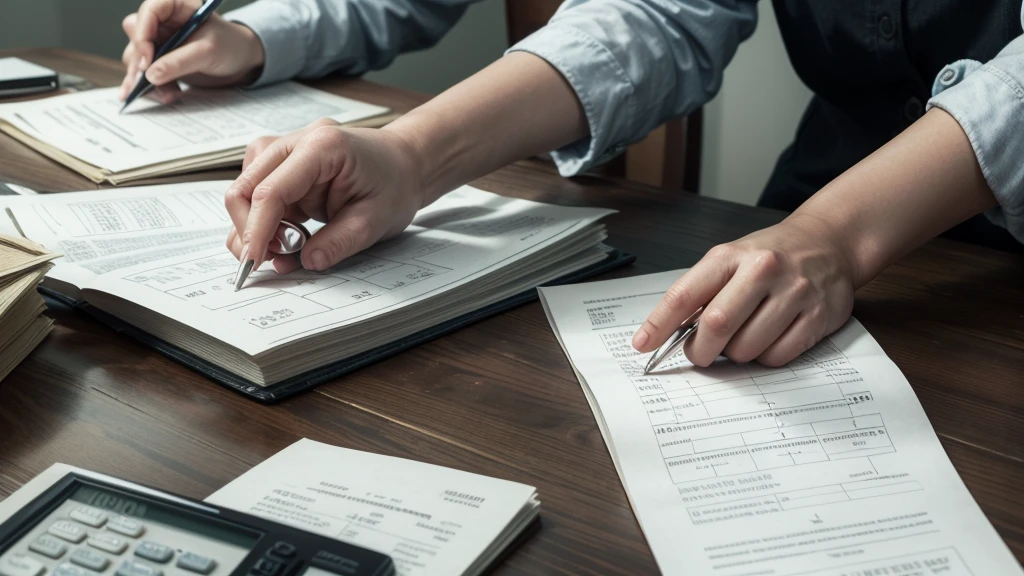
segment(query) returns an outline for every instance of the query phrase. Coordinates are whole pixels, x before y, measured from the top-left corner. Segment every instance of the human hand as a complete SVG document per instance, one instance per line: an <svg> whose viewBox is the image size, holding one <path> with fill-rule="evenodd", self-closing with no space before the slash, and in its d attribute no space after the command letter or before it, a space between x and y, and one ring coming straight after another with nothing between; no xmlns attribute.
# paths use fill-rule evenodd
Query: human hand
<svg viewBox="0 0 1024 576"><path fill-rule="evenodd" d="M683 346L687 358L696 365L707 366L722 354L736 362L758 361L771 367L787 363L842 326L851 314L857 275L848 249L840 238L835 238L827 222L797 213L777 225L754 233L734 242L717 246L673 285L634 336L632 345L640 352L650 352L658 348L693 313L704 305L699 327Z"/></svg>
<svg viewBox="0 0 1024 576"><path fill-rule="evenodd" d="M255 81L265 58L262 42L249 27L227 21L215 13L179 47L154 62L153 58L158 47L183 26L202 4L202 0L145 0L137 12L126 17L121 24L130 41L121 55L127 71L119 91L119 99L123 101L135 85L140 73L145 72L147 78L156 88L149 93L161 103L170 103L180 95L179 80L195 86L212 87L245 84Z"/></svg>
<svg viewBox="0 0 1024 576"><path fill-rule="evenodd" d="M338 123L323 119L304 129L279 138L265 137L252 142L246 150L242 173L228 190L225 202L234 226L227 240L228 247L239 260L255 260L254 269L269 258L279 273L288 273L300 265L293 256L280 256L267 251L281 219L302 222L312 219L327 223L305 243L300 255L302 267L312 270L323 270L385 238L396 235L405 229L424 203L411 147L396 133L381 129L342 128Z"/></svg>

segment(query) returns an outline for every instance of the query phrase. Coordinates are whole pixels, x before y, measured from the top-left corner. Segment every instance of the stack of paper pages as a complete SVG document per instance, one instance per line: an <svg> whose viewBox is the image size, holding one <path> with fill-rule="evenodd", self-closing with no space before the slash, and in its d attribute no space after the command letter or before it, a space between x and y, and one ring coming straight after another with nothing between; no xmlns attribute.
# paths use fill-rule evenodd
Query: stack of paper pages
<svg viewBox="0 0 1024 576"><path fill-rule="evenodd" d="M541 299L555 333L580 381L654 557L664 574L819 576L894 575L941 576L1020 575L1024 572L971 496L948 459L909 383L856 319L784 367L769 368L755 363L737 364L721 359L708 368L695 367L681 354L649 374L643 374L648 356L632 349L631 337L674 281L684 270L626 279L541 289Z"/></svg>
<svg viewBox="0 0 1024 576"><path fill-rule="evenodd" d="M540 504L535 487L414 461L341 448L303 439L271 457L206 499L210 503L291 525L390 555L401 576L470 576L482 573L507 550L538 517ZM274 503L283 490L304 503L301 513Z"/></svg>
<svg viewBox="0 0 1024 576"><path fill-rule="evenodd" d="M385 108L337 96L294 83L287 82L260 89L186 90L178 102L166 106L144 98L136 102L123 114L119 114L122 104L116 99L117 88L100 89L36 100L0 105L0 130L47 156L97 182L122 183L204 169L241 165L246 145L260 136L284 134L304 127L321 118L329 118L344 124L378 126L392 119Z"/></svg>
<svg viewBox="0 0 1024 576"><path fill-rule="evenodd" d="M236 292L231 281L239 263L224 245L231 224L222 197L230 182L201 182L163 186L4 198L8 214L24 236L64 254L43 285L76 300L81 300L176 349L169 354L222 382L233 374L255 390L373 350L382 356L408 336L424 332L444 333L447 323L527 292L542 284L608 261L604 226L597 222L611 210L564 207L508 198L467 187L454 191L420 212L406 231L321 273L302 269L280 277L268 263L252 275L244 288ZM306 226L315 232L320 224L310 221Z"/></svg>
<svg viewBox="0 0 1024 576"><path fill-rule="evenodd" d="M58 255L46 251L43 247L22 238L0 235L0 328L0 380L10 373L35 347L51 331L52 321L41 314L45 309L45 303L36 288L52 265L50 261Z"/></svg>

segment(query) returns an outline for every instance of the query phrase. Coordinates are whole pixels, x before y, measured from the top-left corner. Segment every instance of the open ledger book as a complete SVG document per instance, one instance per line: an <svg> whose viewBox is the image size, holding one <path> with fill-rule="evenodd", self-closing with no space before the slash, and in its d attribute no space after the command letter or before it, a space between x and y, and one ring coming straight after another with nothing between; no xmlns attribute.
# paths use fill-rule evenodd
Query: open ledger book
<svg viewBox="0 0 1024 576"><path fill-rule="evenodd" d="M231 281L239 263L223 244L231 224L222 199L229 182L203 182L150 187L5 198L8 214L24 236L62 254L43 286L108 315L105 320L157 349L221 382L262 400L275 400L534 297L536 286L554 281L572 281L622 263L627 259L602 244L606 234L600 221L610 210L564 207L508 198L464 186L421 211L407 231L323 272L301 270L279 277L268 263L252 274L243 290L235 292ZM306 226L315 232L319 224L310 221Z"/></svg>
<svg viewBox="0 0 1024 576"><path fill-rule="evenodd" d="M188 89L177 103L166 105L142 98L123 114L118 114L122 104L116 99L117 88L106 88L36 100L0 105L0 130L41 153L97 182L122 183L204 169L241 165L246 144L261 136L279 135L303 128L318 119L326 117L348 125L380 126L393 119L386 108L341 97L291 82L287 82L255 90L229 89L212 90Z"/></svg>

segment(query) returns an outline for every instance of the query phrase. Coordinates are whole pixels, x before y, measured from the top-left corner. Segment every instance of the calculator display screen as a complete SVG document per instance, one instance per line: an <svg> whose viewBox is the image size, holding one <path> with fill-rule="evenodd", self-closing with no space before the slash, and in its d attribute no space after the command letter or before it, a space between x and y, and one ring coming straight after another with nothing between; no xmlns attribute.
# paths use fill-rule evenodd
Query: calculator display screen
<svg viewBox="0 0 1024 576"><path fill-rule="evenodd" d="M199 518L172 505L132 497L121 493L92 486L81 486L70 496L70 500L125 516L156 522L204 537L247 549L252 549L261 536L259 532L224 522L213 521Z"/></svg>

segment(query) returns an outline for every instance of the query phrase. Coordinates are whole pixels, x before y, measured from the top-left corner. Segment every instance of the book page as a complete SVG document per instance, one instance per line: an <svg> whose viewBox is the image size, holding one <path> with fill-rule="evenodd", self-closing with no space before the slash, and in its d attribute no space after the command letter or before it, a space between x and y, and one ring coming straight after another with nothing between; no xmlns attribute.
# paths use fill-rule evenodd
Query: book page
<svg viewBox="0 0 1024 576"><path fill-rule="evenodd" d="M419 462L331 446L309 440L300 440L262 463L207 498L207 502L293 526L390 555L400 576L445 576L463 574L496 543L503 540L503 531L526 510L531 518L537 513L536 490L530 486Z"/></svg>
<svg viewBox="0 0 1024 576"><path fill-rule="evenodd" d="M280 277L268 263L253 273L242 290L235 292L232 281L239 263L224 245L230 223L222 198L229 182L209 182L24 198L9 208L28 237L66 256L58 261L57 276L82 288L108 293L149 308L253 355L292 340L374 318L461 285L490 272L525 261L544 248L579 234L612 210L564 207L508 198L469 187L460 188L419 212L410 228L397 237L387 240L320 273L301 269ZM319 224L310 221L306 226L315 232Z"/></svg>
<svg viewBox="0 0 1024 576"><path fill-rule="evenodd" d="M683 270L619 280L540 289L547 315L586 392L635 512L661 570L667 574L813 576L900 574L924 576L1022 575L1022 569L974 501L948 459L909 383L856 319L783 368L768 368L755 363L737 365L722 358L707 369L692 366L681 353L645 377L643 370L650 355L637 353L631 346L632 335Z"/></svg>
<svg viewBox="0 0 1024 576"><path fill-rule="evenodd" d="M117 88L106 88L30 101L0 105L0 119L31 136L88 163L111 172L118 172L178 159L242 148L259 136L284 134L304 127L319 118L329 118L344 123L382 114L388 109L334 95L291 82L287 82L254 90L232 89L211 90L187 89L178 102L166 106L145 98L135 101L123 114L118 114L123 103L116 99Z"/></svg>
<svg viewBox="0 0 1024 576"><path fill-rule="evenodd" d="M22 235L63 255L48 276L80 288L99 275L148 262L158 262L176 255L185 255L223 246L232 225L222 199L231 181L206 182L4 198L2 204L9 215L3 219L12 225L1 227L8 230L16 223Z"/></svg>

